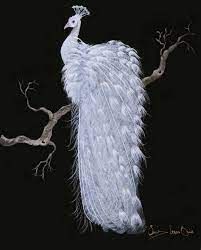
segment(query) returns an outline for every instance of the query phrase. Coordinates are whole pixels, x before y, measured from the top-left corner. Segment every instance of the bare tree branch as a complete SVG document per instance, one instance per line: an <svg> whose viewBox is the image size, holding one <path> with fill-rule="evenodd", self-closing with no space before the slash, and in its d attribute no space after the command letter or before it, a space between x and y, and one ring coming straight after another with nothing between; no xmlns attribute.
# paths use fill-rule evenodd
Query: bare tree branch
<svg viewBox="0 0 201 250"><path fill-rule="evenodd" d="M53 146L53 150L52 151L48 156L46 159L47 160L40 161L38 164L33 170L35 170L35 171L34 175L37 176L41 176L44 181L45 173L45 172L46 167L48 171L52 171L53 170L51 166L51 162L53 155L56 150L56 146L54 142L50 141L48 145L52 145ZM40 168L40 166L41 167L41 171ZM41 174L38 173L41 172ZM42 165L42 168L41 166Z"/></svg>
<svg viewBox="0 0 201 250"><path fill-rule="evenodd" d="M146 86L151 83L152 83L160 78L161 78L165 71L168 57L179 45L184 44L186 45L187 50L192 50L193 53L194 51L194 50L187 41L183 40L185 38L188 36L196 35L190 31L190 24L184 29L188 31L187 32L177 38L176 42L167 48L166 47L167 42L172 33L172 29L168 34L167 27L164 32L157 31L158 36L156 39L157 42L161 45L160 56L160 62L158 68L153 71L151 75L146 77L142 80L145 86Z"/></svg>
<svg viewBox="0 0 201 250"><path fill-rule="evenodd" d="M46 169L52 171L51 162L53 155L56 151L56 147L55 143L51 139L53 130L58 121L71 110L71 105L66 105L60 108L57 112L53 113L53 112L44 107L41 107L37 109L31 106L29 101L28 94L29 90L34 90L34 85L38 84L35 82L29 82L24 90L21 83L19 82L20 91L25 97L28 108L34 112L38 112L41 111L48 115L49 120L46 126L45 126L41 135L38 139L32 139L23 135L18 136L14 138L8 138L1 134L0 141L0 145L5 146L12 146L16 144L20 144L24 143L33 146L52 146L53 150L49 154L45 160L39 162L33 170L35 171L34 176L40 176L44 179ZM183 40L188 36L195 35L190 30L190 24L184 29L188 31L182 35L178 37L176 42L167 48L166 49L168 39L171 37L172 31L168 32L166 27L164 32L157 31L158 36L155 40L161 45L160 54L160 60L159 67L153 71L151 75L146 77L142 80L145 86L146 86L160 78L164 74L168 57L178 46L182 44L186 45L187 50L192 50L194 53L194 50L187 41Z"/></svg>
<svg viewBox="0 0 201 250"><path fill-rule="evenodd" d="M12 146L16 144L23 144L21 143L27 144L33 146L49 146L47 145L53 146L53 150L52 151L48 156L46 160L39 162L39 164L34 168L35 172L35 175L38 175L38 172L40 172L40 168L42 164L44 164L42 168L40 176L44 179L45 168L47 167L50 171L51 169L51 163L52 157L56 150L56 146L54 142L51 141L52 133L53 130L55 126L62 116L63 116L69 112L71 108L69 104L60 108L57 112L53 113L49 110L47 108L41 107L37 109L34 108L30 105L28 95L28 91L34 89L30 87L35 84L37 83L33 82L30 82L25 89L24 91L22 88L22 84L20 83L19 82L20 90L25 97L27 102L27 106L33 111L36 112L41 111L48 115L49 120L46 126L45 126L41 135L39 138L34 140L23 135L18 136L14 138L8 138L3 135L1 135L0 140L0 145L5 146Z"/></svg>

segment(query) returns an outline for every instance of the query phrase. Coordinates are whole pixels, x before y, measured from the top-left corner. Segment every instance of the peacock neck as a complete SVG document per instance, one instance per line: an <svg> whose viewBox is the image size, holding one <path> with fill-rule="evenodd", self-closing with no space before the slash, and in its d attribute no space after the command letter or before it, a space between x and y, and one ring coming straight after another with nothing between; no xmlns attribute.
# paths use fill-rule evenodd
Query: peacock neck
<svg viewBox="0 0 201 250"><path fill-rule="evenodd" d="M74 28L73 29L67 38L66 38L61 47L61 56L64 63L66 63L69 58L70 51L78 46L78 37L80 29L81 23L81 22Z"/></svg>
<svg viewBox="0 0 201 250"><path fill-rule="evenodd" d="M81 22L79 22L77 26L73 28L70 34L67 39L72 43L72 42L77 43L78 43L78 39L79 33L80 32Z"/></svg>

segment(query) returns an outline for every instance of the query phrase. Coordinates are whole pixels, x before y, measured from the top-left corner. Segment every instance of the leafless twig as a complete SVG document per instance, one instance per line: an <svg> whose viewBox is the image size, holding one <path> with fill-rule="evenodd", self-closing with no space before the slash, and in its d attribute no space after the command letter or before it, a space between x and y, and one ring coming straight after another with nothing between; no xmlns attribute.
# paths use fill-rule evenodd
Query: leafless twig
<svg viewBox="0 0 201 250"><path fill-rule="evenodd" d="M187 32L177 38L176 42L171 45L167 48L167 43L168 39L170 39L172 33L172 29L168 34L167 27L164 32L157 31L158 36L156 39L157 42L161 45L160 56L160 62L158 68L153 71L151 75L144 78L143 77L143 82L145 86L146 86L151 83L152 83L160 78L161 78L165 71L168 57L179 45L184 44L186 45L187 50L191 50L194 54L195 53L193 48L192 47L188 42L183 39L187 37L187 36L191 36L196 35L190 31L190 24L184 29L188 31Z"/></svg>
<svg viewBox="0 0 201 250"><path fill-rule="evenodd" d="M25 90L23 90L21 82L20 84L19 82L20 90L25 97L27 102L27 105L29 109L35 112L41 111L48 115L49 120L46 126L45 126L41 135L38 139L30 139L30 138L23 135L18 136L14 138L8 138L3 135L1 135L0 140L0 145L5 146L12 146L16 144L23 144L21 143L27 144L33 146L47 146L49 145L53 147L52 151L48 156L46 160L39 162L39 164L34 168L35 172L35 176L36 174L37 176L40 171L41 166L42 167L40 176L44 179L45 168L46 169L47 167L50 171L51 169L51 163L52 157L56 150L56 146L54 142L52 140L51 142L52 132L59 119L70 111L70 105L68 105L61 107L58 111L54 113L44 107L41 107L37 109L33 108L30 104L28 96L28 91L33 90L33 85L34 87L35 82L29 82Z"/></svg>
<svg viewBox="0 0 201 250"><path fill-rule="evenodd" d="M46 167L48 171L52 171L53 169L51 165L51 161L54 153L55 153L56 149L56 146L54 142L50 141L49 144L53 146L53 150L52 151L45 160L40 161L37 165L33 170L35 171L34 175L37 176L41 176L44 181L45 173ZM39 175L39 170L42 173L40 174Z"/></svg>

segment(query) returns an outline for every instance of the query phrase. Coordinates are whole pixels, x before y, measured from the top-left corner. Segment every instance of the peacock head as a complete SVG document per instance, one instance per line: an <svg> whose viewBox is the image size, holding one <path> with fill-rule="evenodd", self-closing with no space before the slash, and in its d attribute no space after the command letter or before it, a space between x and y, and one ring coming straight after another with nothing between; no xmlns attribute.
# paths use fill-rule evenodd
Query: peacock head
<svg viewBox="0 0 201 250"><path fill-rule="evenodd" d="M72 8L74 9L75 13L75 15L71 16L68 20L67 24L64 27L64 29L69 28L67 27L74 28L80 24L81 20L81 18L85 16L90 15L90 13L86 7L80 6L73 6Z"/></svg>

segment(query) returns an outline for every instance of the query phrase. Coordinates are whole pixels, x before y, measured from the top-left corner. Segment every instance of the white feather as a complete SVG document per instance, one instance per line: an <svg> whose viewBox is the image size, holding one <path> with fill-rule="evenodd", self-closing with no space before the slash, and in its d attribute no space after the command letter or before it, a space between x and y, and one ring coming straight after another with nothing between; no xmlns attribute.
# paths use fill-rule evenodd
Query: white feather
<svg viewBox="0 0 201 250"><path fill-rule="evenodd" d="M139 179L141 175L141 167L144 156L140 148L141 144L141 136L143 132L143 118L145 111L143 106L146 99L146 94L140 76L141 72L139 58L136 51L128 46L119 41L110 41L106 43L95 45L88 45L82 42L78 42L77 37L70 35L62 45L61 52L62 58L65 64L62 71L63 75L64 88L70 98L79 111L79 119L74 119L77 123L75 132L77 140L75 140L77 147L77 161L76 170L79 174L79 189L81 193L81 199L83 211L88 220L101 226L106 231L110 229L118 233L137 233L143 231L145 224L141 202L137 196ZM79 33L79 25L73 29L72 34Z"/></svg>

